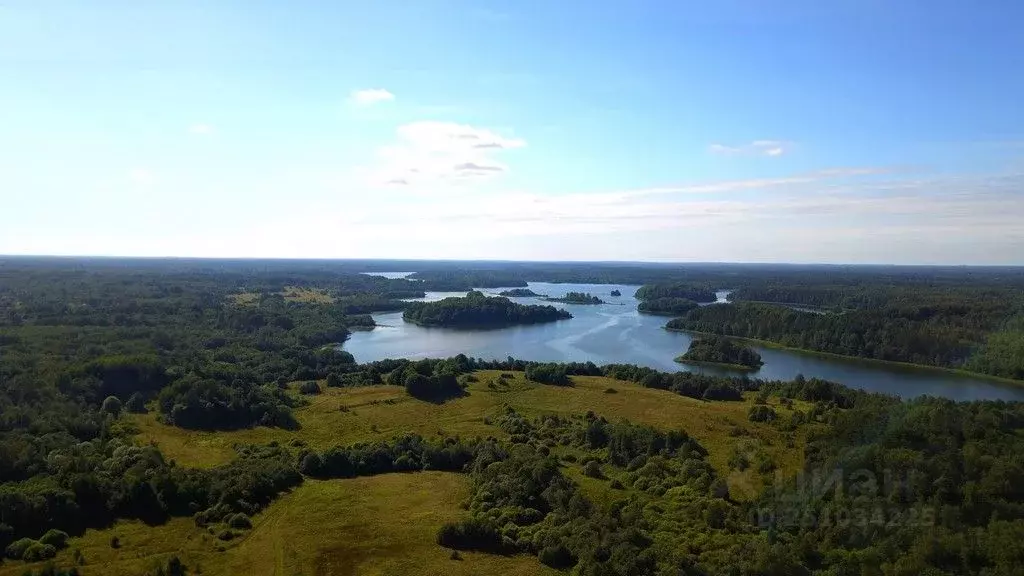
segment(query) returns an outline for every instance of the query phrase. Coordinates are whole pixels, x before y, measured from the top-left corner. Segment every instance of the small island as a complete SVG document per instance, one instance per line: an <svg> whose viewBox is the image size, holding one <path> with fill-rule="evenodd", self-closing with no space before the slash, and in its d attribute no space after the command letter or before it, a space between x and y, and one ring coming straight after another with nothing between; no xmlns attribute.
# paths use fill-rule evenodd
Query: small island
<svg viewBox="0 0 1024 576"><path fill-rule="evenodd" d="M530 288L515 288L513 289L500 292L499 291L499 295L503 297L543 297L544 295L533 292Z"/></svg>
<svg viewBox="0 0 1024 576"><path fill-rule="evenodd" d="M610 294L613 297L617 297L621 296L621 292L619 290L615 289L611 291Z"/></svg>
<svg viewBox="0 0 1024 576"><path fill-rule="evenodd" d="M545 298L546 301L570 304L604 304L605 302L599 298L588 293L578 292L568 292L564 297L549 297Z"/></svg>
<svg viewBox="0 0 1024 576"><path fill-rule="evenodd" d="M638 311L645 314L660 315L681 316L698 307L698 303L687 298L675 297L661 297L648 300L641 301L638 306Z"/></svg>
<svg viewBox="0 0 1024 576"><path fill-rule="evenodd" d="M741 345L730 339L718 336L703 336L692 341L687 352L674 360L681 363L704 365L712 365L741 370L758 370L763 364L761 357L756 351Z"/></svg>
<svg viewBox="0 0 1024 576"><path fill-rule="evenodd" d="M517 325L544 323L573 318L569 312L547 305L525 305L516 303L504 297L489 297L478 291L470 291L466 297L451 297L433 302L418 302L410 303L403 313L403 320L426 327L473 328L499 328Z"/></svg>

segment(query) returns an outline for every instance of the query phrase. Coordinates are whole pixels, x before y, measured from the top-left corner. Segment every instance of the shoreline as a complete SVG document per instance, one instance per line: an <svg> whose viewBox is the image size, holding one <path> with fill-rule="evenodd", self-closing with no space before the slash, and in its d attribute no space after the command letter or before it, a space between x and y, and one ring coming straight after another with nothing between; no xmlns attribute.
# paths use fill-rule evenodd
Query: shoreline
<svg viewBox="0 0 1024 576"><path fill-rule="evenodd" d="M690 365L714 367L746 372L755 372L760 370L761 366L755 367L737 364L715 362L711 361L705 361L686 359L682 356L676 356L673 360L678 363Z"/></svg>
<svg viewBox="0 0 1024 576"><path fill-rule="evenodd" d="M841 359L927 371L934 371L991 381L1016 387L1024 388L1024 380L1018 380L961 369L896 361L845 355L788 346L771 341L699 331L676 329L662 327L666 331L700 335L719 336L752 343L768 348Z"/></svg>

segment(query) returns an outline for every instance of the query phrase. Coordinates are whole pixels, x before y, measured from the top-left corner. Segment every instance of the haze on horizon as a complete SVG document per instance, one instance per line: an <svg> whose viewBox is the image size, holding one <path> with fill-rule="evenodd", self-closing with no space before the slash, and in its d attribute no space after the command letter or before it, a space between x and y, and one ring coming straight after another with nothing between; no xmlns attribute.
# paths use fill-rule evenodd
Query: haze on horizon
<svg viewBox="0 0 1024 576"><path fill-rule="evenodd" d="M146 3L116 0L88 5L68 0L13 1L0 6L0 198L5 216L0 231L0 254L138 256L946 264L1024 264L1024 59L1024 2L992 2L836 0L725 0L715 3L436 0L321 3L253 1Z"/></svg>

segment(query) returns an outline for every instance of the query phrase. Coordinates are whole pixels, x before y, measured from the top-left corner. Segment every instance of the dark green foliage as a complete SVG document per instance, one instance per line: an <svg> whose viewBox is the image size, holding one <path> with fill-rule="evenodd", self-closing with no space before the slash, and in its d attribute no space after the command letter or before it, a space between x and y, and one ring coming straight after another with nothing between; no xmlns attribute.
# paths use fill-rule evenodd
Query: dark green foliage
<svg viewBox="0 0 1024 576"><path fill-rule="evenodd" d="M227 523L231 528L240 530L252 528L252 523L249 517L243 513L238 513L232 516L231 516Z"/></svg>
<svg viewBox="0 0 1024 576"><path fill-rule="evenodd" d="M667 328L713 333L772 341L787 346L858 357L957 368L968 368L1008 377L1024 373L1024 356L1017 354L1024 330L1010 330L986 336L986 331L1000 320L1000 309L1006 308L1003 301L957 299L951 296L943 300L940 294L932 304L921 303L918 296L908 296L908 301L891 302L877 308L859 308L840 312L818 313L765 304L745 303L709 306L696 309L668 323Z"/></svg>
<svg viewBox="0 0 1024 576"><path fill-rule="evenodd" d="M613 289L610 293L611 296L613 297L617 297L621 296L621 291L620 291L617 289Z"/></svg>
<svg viewBox="0 0 1024 576"><path fill-rule="evenodd" d="M588 304L595 305L604 303L604 301L599 298L588 293L570 291L565 296L559 297L550 297L544 299L548 301L573 304Z"/></svg>
<svg viewBox="0 0 1024 576"><path fill-rule="evenodd" d="M513 289L507 290L499 292L499 295L503 297L539 297L543 295L538 294L527 288L515 288Z"/></svg>
<svg viewBox="0 0 1024 576"><path fill-rule="evenodd" d="M771 422L777 419L778 416L774 409L765 405L756 405L751 408L748 413L748 419L753 422Z"/></svg>
<svg viewBox="0 0 1024 576"><path fill-rule="evenodd" d="M321 390L318 383L315 381L307 381L300 384L299 388L299 392L303 394L312 395L320 394Z"/></svg>
<svg viewBox="0 0 1024 576"><path fill-rule="evenodd" d="M442 526L437 535L437 543L442 546L458 550L472 550L500 554L514 552L503 541L499 532L488 522L475 518L456 523L450 523Z"/></svg>
<svg viewBox="0 0 1024 576"><path fill-rule="evenodd" d="M109 542L110 547L116 549L120 548L121 544L120 539L118 536L112 536Z"/></svg>
<svg viewBox="0 0 1024 576"><path fill-rule="evenodd" d="M601 467L599 462L593 460L586 463L583 468L583 474L589 477L599 479L604 477Z"/></svg>
<svg viewBox="0 0 1024 576"><path fill-rule="evenodd" d="M55 529L49 529L43 536L39 538L39 542L46 545L50 545L59 550L64 548L67 546L68 534L63 531Z"/></svg>
<svg viewBox="0 0 1024 576"><path fill-rule="evenodd" d="M985 341L974 355L970 357L965 367L970 370L1002 377L1024 380L1024 320L1014 319L1014 329L1007 329L988 335Z"/></svg>
<svg viewBox="0 0 1024 576"><path fill-rule="evenodd" d="M691 341L688 351L676 360L684 362L722 364L745 367L753 369L760 368L763 364L761 357L757 352L730 339L713 336L702 336Z"/></svg>
<svg viewBox="0 0 1024 576"><path fill-rule="evenodd" d="M9 544L5 549L5 556L11 559L22 559L26 551L31 547L39 544L36 540L29 538L22 538Z"/></svg>
<svg viewBox="0 0 1024 576"><path fill-rule="evenodd" d="M130 412L139 414L146 413L145 399L140 392L134 392L125 404L125 408Z"/></svg>
<svg viewBox="0 0 1024 576"><path fill-rule="evenodd" d="M680 316L700 306L697 302L686 298L670 297L661 297L641 301L638 305L638 311L642 313L662 315Z"/></svg>
<svg viewBox="0 0 1024 576"><path fill-rule="evenodd" d="M568 549L562 544L547 546L541 550L538 557L541 563L556 569L567 569L576 564L576 560Z"/></svg>
<svg viewBox="0 0 1024 576"><path fill-rule="evenodd" d="M119 415L122 409L122 402L115 396L108 396L103 402L101 408L102 412L115 416Z"/></svg>
<svg viewBox="0 0 1024 576"><path fill-rule="evenodd" d="M53 546L48 544L43 544L39 542L32 542L23 552L21 559L27 562L37 562L55 557L57 553L57 549Z"/></svg>
<svg viewBox="0 0 1024 576"><path fill-rule="evenodd" d="M488 297L477 291L470 291L465 298L447 298L434 302L411 302L403 314L403 318L407 321L426 326L468 328L493 328L523 324L531 324L556 321L573 317L568 312L549 306L519 304L502 297Z"/></svg>
<svg viewBox="0 0 1024 576"><path fill-rule="evenodd" d="M236 380L230 385L212 378L202 378L196 375L191 375L174 382L161 391L158 398L158 407L168 423L186 428L207 429L226 429L250 427L254 425L273 426L292 429L298 426L291 411L294 401L275 385L260 385L242 380Z"/></svg>
<svg viewBox="0 0 1024 576"><path fill-rule="evenodd" d="M560 386L569 386L572 384L563 365L551 363L553 364L534 364L526 367L525 373L525 377L529 380L545 384Z"/></svg>
<svg viewBox="0 0 1024 576"><path fill-rule="evenodd" d="M651 301L664 298L684 299L702 303L713 302L717 299L714 291L705 286L681 282L663 283L644 285L635 292L635 298L642 301Z"/></svg>
<svg viewBox="0 0 1024 576"><path fill-rule="evenodd" d="M320 478L348 478L394 472L405 472L423 470L461 471L473 460L475 454L482 450L495 450L492 444L465 443L453 438L437 441L426 440L418 435L406 435L392 441L331 448L320 454L308 453L301 460L301 473Z"/></svg>

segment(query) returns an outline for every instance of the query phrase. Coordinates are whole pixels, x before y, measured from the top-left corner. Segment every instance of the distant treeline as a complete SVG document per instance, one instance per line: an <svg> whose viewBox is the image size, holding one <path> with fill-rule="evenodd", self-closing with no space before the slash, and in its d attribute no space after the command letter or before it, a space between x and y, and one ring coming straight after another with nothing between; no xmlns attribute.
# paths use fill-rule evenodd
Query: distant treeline
<svg viewBox="0 0 1024 576"><path fill-rule="evenodd" d="M667 324L668 329L686 330L765 340L793 347L852 356L954 368L968 368L995 375L1013 378L1024 378L1024 356L1017 353L1024 348L1024 331L1006 330L990 336L985 334L994 321L989 308L996 304L983 301L959 301L946 304L897 304L877 309L855 309L840 313L816 314L773 305L746 303L709 306L695 309Z"/></svg>

